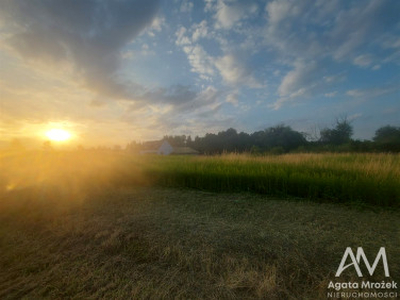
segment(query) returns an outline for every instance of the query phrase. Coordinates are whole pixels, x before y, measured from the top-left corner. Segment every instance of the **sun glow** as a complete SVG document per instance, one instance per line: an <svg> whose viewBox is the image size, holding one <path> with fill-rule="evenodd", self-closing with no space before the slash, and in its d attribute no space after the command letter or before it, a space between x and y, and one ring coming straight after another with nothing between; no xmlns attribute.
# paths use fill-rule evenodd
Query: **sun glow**
<svg viewBox="0 0 400 300"><path fill-rule="evenodd" d="M71 134L69 132L62 129L52 129L46 132L46 136L52 141L65 141L71 138Z"/></svg>

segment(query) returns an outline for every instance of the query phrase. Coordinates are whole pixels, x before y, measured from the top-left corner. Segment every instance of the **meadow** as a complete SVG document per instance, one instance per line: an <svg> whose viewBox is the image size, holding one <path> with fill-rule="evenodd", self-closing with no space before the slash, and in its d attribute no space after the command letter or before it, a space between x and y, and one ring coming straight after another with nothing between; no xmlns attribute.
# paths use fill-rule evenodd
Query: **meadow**
<svg viewBox="0 0 400 300"><path fill-rule="evenodd" d="M0 161L0 299L62 299L66 298L159 299L326 299L329 281L337 281L334 275L346 247L363 247L368 257L374 257L380 247L386 247L390 268L390 280L400 281L400 265L399 156L386 154L294 154L275 156L228 155L208 157L177 157L135 156L120 152L53 152L3 153ZM341 276L340 281L359 280L354 271ZM370 280L382 281L383 270L378 269Z"/></svg>

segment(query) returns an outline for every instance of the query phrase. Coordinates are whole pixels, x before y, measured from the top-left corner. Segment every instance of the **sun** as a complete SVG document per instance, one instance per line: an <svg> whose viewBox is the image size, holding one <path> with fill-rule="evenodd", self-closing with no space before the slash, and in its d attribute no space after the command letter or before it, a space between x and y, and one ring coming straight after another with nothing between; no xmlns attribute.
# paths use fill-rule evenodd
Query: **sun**
<svg viewBox="0 0 400 300"><path fill-rule="evenodd" d="M52 129L46 132L46 136L52 141L65 141L71 138L71 134L67 131L62 129Z"/></svg>

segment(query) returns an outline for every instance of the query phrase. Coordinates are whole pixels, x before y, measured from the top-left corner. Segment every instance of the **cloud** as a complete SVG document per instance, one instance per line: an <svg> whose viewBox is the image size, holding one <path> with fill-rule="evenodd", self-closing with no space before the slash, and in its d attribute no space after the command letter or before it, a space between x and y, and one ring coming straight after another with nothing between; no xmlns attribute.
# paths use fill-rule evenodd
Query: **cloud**
<svg viewBox="0 0 400 300"><path fill-rule="evenodd" d="M145 27L153 24L156 31L158 27L153 23L159 7L159 1L151 0L123 1L97 1L93 0L83 1L61 0L54 1L26 0L6 0L1 3L0 18L11 26L6 43L24 59L59 66L66 62L70 63L75 71L75 75L82 79L84 84L90 89L97 93L106 95L113 98L130 98L126 86L118 81L117 73L120 67L121 53L122 48L133 40Z"/></svg>
<svg viewBox="0 0 400 300"><path fill-rule="evenodd" d="M365 92L355 89L354 90L350 90L345 93L349 96L356 97L360 97L366 94L365 93Z"/></svg>
<svg viewBox="0 0 400 300"><path fill-rule="evenodd" d="M350 122L360 118L363 116L363 113L357 113L353 114L347 117L347 120Z"/></svg>
<svg viewBox="0 0 400 300"><path fill-rule="evenodd" d="M214 63L214 59L205 51L203 47L197 44L193 46L183 46L183 50L187 55L190 65L192 66L191 71L199 74L202 79L206 80L210 80L215 73Z"/></svg>
<svg viewBox="0 0 400 300"><path fill-rule="evenodd" d="M317 28L323 26L319 25L320 19L328 19L321 17L327 15L329 10L328 1L323 2L317 9L313 2L315 1L304 0L306 1L279 0L281 1L272 1L266 4L265 9L267 16L266 18L267 22L262 34L265 44L276 50L279 57L286 57L306 59L312 59L324 53L324 45L320 41L320 31L316 30L310 31L309 27Z"/></svg>
<svg viewBox="0 0 400 300"><path fill-rule="evenodd" d="M166 132L170 134L176 130L186 130L199 129L200 123L206 124L215 122L216 116L221 107L221 100L224 96L221 91L210 85L199 91L195 92L188 86L178 86L168 89L157 89L144 94L142 101L146 103L154 103L157 105L148 105L149 112L146 114L141 108L140 116L146 116L147 122L151 122L152 129L157 129ZM138 115L136 106L135 105L125 117L127 121L135 122ZM149 98L158 98L158 103L153 100L149 100ZM171 102L174 105L171 107ZM210 127L203 127L204 129Z"/></svg>
<svg viewBox="0 0 400 300"><path fill-rule="evenodd" d="M378 70L381 68L381 65L377 64L378 65L374 65L372 68L372 70L375 70L373 71Z"/></svg>
<svg viewBox="0 0 400 300"><path fill-rule="evenodd" d="M335 97L337 93L337 91L336 91L329 93L325 93L324 96L330 98Z"/></svg>
<svg viewBox="0 0 400 300"><path fill-rule="evenodd" d="M400 2L372 0L365 5L352 5L347 9L343 9L337 12L333 29L329 33L329 44L333 50L332 52L334 59L341 60L351 58L356 50L361 48L361 46L380 39L381 35L395 27L398 22L398 12L400 8Z"/></svg>
<svg viewBox="0 0 400 300"><path fill-rule="evenodd" d="M162 31L162 29L165 25L166 21L165 22L165 17L162 17L156 16L153 20L151 24L146 30L145 32L150 36L153 37L155 37L156 33L158 33Z"/></svg>
<svg viewBox="0 0 400 300"><path fill-rule="evenodd" d="M215 17L216 21L215 27L218 29L231 29L234 25L237 26L241 20L245 19L254 14L258 11L258 6L254 3L249 3L234 1L230 1L218 0L218 2L213 6L210 5L210 2L207 2L206 7L211 9L212 6L215 12L214 19Z"/></svg>
<svg viewBox="0 0 400 300"><path fill-rule="evenodd" d="M253 70L248 66L244 58L246 51L237 51L237 49L231 49L223 42L223 38L214 31L209 29L207 21L203 19L200 23L194 24L188 29L181 25L175 33L176 39L175 44L182 47L182 49L186 54L191 67L191 71L200 75L201 79L210 81L219 72L224 82L229 85L245 85L251 88L261 88L262 84L257 80L253 74ZM214 57L209 54L201 44L203 38L213 39L223 45L221 49L225 54L219 57ZM242 53L239 58L238 52Z"/></svg>
<svg viewBox="0 0 400 300"><path fill-rule="evenodd" d="M127 51L122 51L121 53L121 57L122 59L131 60L134 58L135 54L133 50L125 50Z"/></svg>
<svg viewBox="0 0 400 300"><path fill-rule="evenodd" d="M210 81L215 74L215 59L210 55L207 52L198 42L199 39L207 36L208 31L207 27L207 23L204 19L202 22L193 25L189 30L182 26L179 27L175 34L177 38L175 42L176 45L181 46L183 51L187 56L188 61L191 66L191 72L199 74L200 78L204 80Z"/></svg>
<svg viewBox="0 0 400 300"><path fill-rule="evenodd" d="M384 35L381 40L381 45L382 43L383 48L387 49L394 48L400 49L400 36L393 35L393 34L388 33Z"/></svg>
<svg viewBox="0 0 400 300"><path fill-rule="evenodd" d="M205 19L198 24L194 24L193 27L194 31L192 35L192 41L195 42L201 38L202 38L206 37L208 33L207 22Z"/></svg>
<svg viewBox="0 0 400 300"><path fill-rule="evenodd" d="M399 3L372 0L363 5L355 1L344 5L337 1L317 1L307 0L303 1L285 0L267 2L265 8L266 14L266 23L263 31L266 50L274 51L277 63L284 66L291 66L295 67L283 77L277 89L278 100L271 106L276 110L288 102L301 98L318 95L333 96L326 88L328 87L337 89L337 84L350 74L348 72L335 75L322 76L328 69L339 61L351 63L364 68L371 67L375 70L379 68L374 62L378 48L388 47L386 53L392 53L386 58L396 62L396 48L391 46L397 45L397 36L386 32L393 32L393 28L399 28L399 20L395 11L400 7ZM350 95L356 96L358 91L350 91ZM374 43L379 40L386 42ZM372 43L377 46L371 47Z"/></svg>
<svg viewBox="0 0 400 300"><path fill-rule="evenodd" d="M392 85L388 85L380 87L372 87L363 89L359 89L347 90L346 95L356 98L360 98L362 97L368 99L377 97L388 94L394 93L399 91L400 90L400 86L397 84L390 84Z"/></svg>
<svg viewBox="0 0 400 300"><path fill-rule="evenodd" d="M272 26L278 26L280 22L286 19L290 18L299 14L300 10L298 6L297 7L295 3L296 2L283 0L284 1L273 1L269 2L266 6L266 10L268 14L269 22Z"/></svg>
<svg viewBox="0 0 400 300"><path fill-rule="evenodd" d="M209 34L208 30L207 21L203 19L200 23L192 25L189 30L182 26L179 27L175 34L176 38L175 44L182 47L182 49L186 54L191 67L191 71L200 75L200 78L206 80L211 80L218 70L225 83L232 85L245 85L251 88L261 88L262 86L258 80L253 76L253 72L246 64L244 58L243 60L244 54L240 57L234 53L226 54L220 57L214 57L208 54L204 48L200 44L200 39L210 36L214 36L214 32Z"/></svg>
<svg viewBox="0 0 400 300"><path fill-rule="evenodd" d="M278 93L280 97L296 97L304 94L305 90L309 88L313 81L317 79L316 71L318 70L316 62L307 62L300 60L295 62L294 69L286 74L281 83L278 89Z"/></svg>
<svg viewBox="0 0 400 300"><path fill-rule="evenodd" d="M337 83L345 79L345 74L341 73L335 75L323 76L325 70L321 67L321 63L316 61L307 61L299 59L294 62L294 68L283 77L277 91L279 98L274 104L269 106L276 110L280 108L285 104L289 102L293 102L319 95L327 97L334 97L337 93L337 91L331 92L325 92Z"/></svg>
<svg viewBox="0 0 400 300"><path fill-rule="evenodd" d="M397 12L400 8L400 2L372 0L362 4L356 1L349 1L347 5L341 5L341 1L324 1L306 0L302 1L284 0L267 2L265 8L267 21L264 32L264 40L267 45L278 51L279 58L310 59L318 60L329 57L339 61L354 61L361 49L367 48L374 42L381 47L390 47L397 44L399 36L387 34L398 26L399 21Z"/></svg>
<svg viewBox="0 0 400 300"><path fill-rule="evenodd" d="M263 86L256 79L252 74L251 70L243 63L244 62L234 55L228 54L216 60L215 64L221 75L226 83L233 85L246 85L253 88L259 88Z"/></svg>
<svg viewBox="0 0 400 300"><path fill-rule="evenodd" d="M185 103L184 106L179 107L181 111L191 110L193 112L198 113L197 109L200 109L200 112L204 113L205 111L209 111L210 109L215 110L218 106L219 108L219 98L222 94L220 90L217 89L213 86L207 86L207 87L197 94L193 101L189 103Z"/></svg>
<svg viewBox="0 0 400 300"><path fill-rule="evenodd" d="M187 37L186 32L187 34L187 30L184 26L180 26L178 30L177 30L175 34L177 38L175 42L177 46L187 45L191 44L191 40Z"/></svg>
<svg viewBox="0 0 400 300"><path fill-rule="evenodd" d="M214 10L214 5L215 7L216 0L204 0L205 4L204 12L205 10L205 12L209 12Z"/></svg>
<svg viewBox="0 0 400 300"><path fill-rule="evenodd" d="M367 67L372 63L372 59L371 55L366 54L364 55L360 55L356 57L353 61L354 64L361 67Z"/></svg>
<svg viewBox="0 0 400 300"><path fill-rule="evenodd" d="M227 102L233 105L234 107L238 107L239 103L238 99L239 93L238 89L234 90L226 96L226 102Z"/></svg>
<svg viewBox="0 0 400 300"><path fill-rule="evenodd" d="M221 91L210 85L199 91L194 90L192 86L186 85L181 85L174 85L167 88L161 87L153 89L141 90L135 97L137 101L132 105L131 104L130 109L135 110L140 109L146 106L152 106L152 112L157 113L161 111L167 112L164 110L168 107L168 112L172 115L176 117L176 115L183 112L187 114L195 114L204 109L208 109L211 105L213 108L223 95Z"/></svg>
<svg viewBox="0 0 400 300"><path fill-rule="evenodd" d="M183 13L190 13L193 9L193 5L194 7L193 3L187 0L183 0L180 7L180 12Z"/></svg>
<svg viewBox="0 0 400 300"><path fill-rule="evenodd" d="M163 103L168 104L177 105L194 100L197 95L197 93L192 90L190 86L179 85L175 85L168 88L159 88L152 90L148 90L142 94L137 96L137 98L144 100L145 103Z"/></svg>
<svg viewBox="0 0 400 300"><path fill-rule="evenodd" d="M337 74L328 76L324 76L323 78L326 83L332 83L341 82L345 80L346 78L346 74L342 72L342 73Z"/></svg>

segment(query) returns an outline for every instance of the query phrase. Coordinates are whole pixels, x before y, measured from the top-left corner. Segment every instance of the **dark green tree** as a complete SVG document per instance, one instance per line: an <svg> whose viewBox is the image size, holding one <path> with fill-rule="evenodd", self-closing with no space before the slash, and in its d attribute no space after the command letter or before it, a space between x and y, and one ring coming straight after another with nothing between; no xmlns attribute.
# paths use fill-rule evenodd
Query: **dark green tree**
<svg viewBox="0 0 400 300"><path fill-rule="evenodd" d="M399 152L400 152L400 127L396 127L388 125L387 125L376 130L375 135L373 139L377 146L378 150L382 151Z"/></svg>
<svg viewBox="0 0 400 300"><path fill-rule="evenodd" d="M341 119L337 119L336 121L336 125L333 129L326 128L322 130L321 130L320 134L321 136L320 141L327 144L339 145L343 144L348 143L351 141L351 137L353 134L353 128L349 121L348 122L347 118L343 118Z"/></svg>
<svg viewBox="0 0 400 300"><path fill-rule="evenodd" d="M268 148L273 149L281 149L274 152L287 152L305 144L306 144L306 140L304 135L294 130L290 126L286 126L282 124L274 127L271 127L265 130L265 137Z"/></svg>

